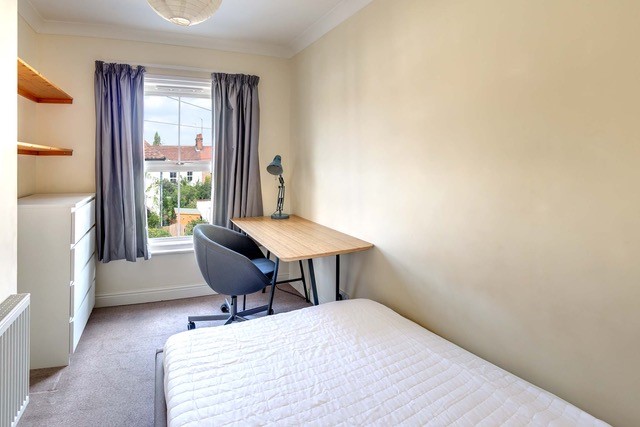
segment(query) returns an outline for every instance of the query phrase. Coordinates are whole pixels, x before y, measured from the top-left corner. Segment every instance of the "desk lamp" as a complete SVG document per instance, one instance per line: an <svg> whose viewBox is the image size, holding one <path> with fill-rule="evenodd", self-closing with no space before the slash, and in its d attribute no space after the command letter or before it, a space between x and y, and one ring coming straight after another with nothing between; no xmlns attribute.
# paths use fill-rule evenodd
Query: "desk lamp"
<svg viewBox="0 0 640 427"><path fill-rule="evenodd" d="M288 214L282 212L284 202L285 190L284 180L282 176L283 171L281 157L280 155L276 155L271 163L267 167L267 171L271 174L278 177L279 182L277 204L276 211L271 216L272 219L285 219L290 218Z"/></svg>

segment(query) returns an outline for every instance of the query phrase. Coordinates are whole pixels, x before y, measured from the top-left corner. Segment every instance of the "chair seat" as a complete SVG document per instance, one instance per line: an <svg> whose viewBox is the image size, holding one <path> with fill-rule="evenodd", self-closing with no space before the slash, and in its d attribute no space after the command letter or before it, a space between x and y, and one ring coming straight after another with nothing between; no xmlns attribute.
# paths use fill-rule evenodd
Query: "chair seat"
<svg viewBox="0 0 640 427"><path fill-rule="evenodd" d="M263 274L268 277L271 278L273 274L275 267L275 263L272 261L266 258L257 258L259 259L254 259L250 261L257 267L258 267Z"/></svg>

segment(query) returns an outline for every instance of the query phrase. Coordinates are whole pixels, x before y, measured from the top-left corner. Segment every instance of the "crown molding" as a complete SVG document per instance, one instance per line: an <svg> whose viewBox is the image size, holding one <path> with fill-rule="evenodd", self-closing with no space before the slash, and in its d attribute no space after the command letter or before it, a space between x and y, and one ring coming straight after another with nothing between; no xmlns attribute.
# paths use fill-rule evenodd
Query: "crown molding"
<svg viewBox="0 0 640 427"><path fill-rule="evenodd" d="M31 27L35 32L39 33L41 28L44 26L45 21L29 0L22 0L17 2L18 4L18 13Z"/></svg>
<svg viewBox="0 0 640 427"><path fill-rule="evenodd" d="M141 30L119 26L45 20L29 0L20 0L18 4L18 13L33 29L36 33L43 34L91 37L120 40L144 42L191 47L268 56L289 59L310 45L371 2L373 0L344 0L295 38L289 46L252 42L225 40L187 34L157 31Z"/></svg>
<svg viewBox="0 0 640 427"><path fill-rule="evenodd" d="M46 21L40 32L44 34L79 36L153 43L189 47L201 48L231 52L262 55L283 58L289 58L293 55L288 47L268 44L232 41L217 39L201 36L169 32L132 29L132 28L99 24L72 23L52 21Z"/></svg>
<svg viewBox="0 0 640 427"><path fill-rule="evenodd" d="M323 16L292 41L290 48L295 55L302 51L343 22L355 14L374 0L344 0Z"/></svg>

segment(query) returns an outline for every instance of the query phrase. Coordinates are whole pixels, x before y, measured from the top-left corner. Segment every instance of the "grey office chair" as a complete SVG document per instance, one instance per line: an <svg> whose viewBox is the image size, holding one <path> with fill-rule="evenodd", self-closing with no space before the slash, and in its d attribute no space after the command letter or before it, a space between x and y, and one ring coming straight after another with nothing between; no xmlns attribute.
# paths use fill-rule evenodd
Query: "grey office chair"
<svg viewBox="0 0 640 427"><path fill-rule="evenodd" d="M193 235L195 254L198 266L207 284L217 293L230 296L231 300L226 302L228 309L229 315L188 316L188 330L195 329L195 321L226 320L225 325L238 320L246 320L246 316L266 311L270 314L274 313L271 306L273 298L271 298L269 304L247 310L238 311L237 296L249 294L260 291L271 284L275 266L274 262L266 258L255 242L247 236L226 228L209 224L200 224L194 228Z"/></svg>

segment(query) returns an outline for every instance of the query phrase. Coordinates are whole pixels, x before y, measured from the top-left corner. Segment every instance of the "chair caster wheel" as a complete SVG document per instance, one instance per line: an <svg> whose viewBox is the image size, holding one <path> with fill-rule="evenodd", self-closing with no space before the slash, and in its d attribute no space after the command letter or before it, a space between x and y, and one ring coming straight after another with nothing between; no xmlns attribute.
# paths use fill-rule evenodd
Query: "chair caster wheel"
<svg viewBox="0 0 640 427"><path fill-rule="evenodd" d="M187 330L192 330L196 328L195 323L193 322L188 322L187 326Z"/></svg>
<svg viewBox="0 0 640 427"><path fill-rule="evenodd" d="M220 306L220 310L224 313L228 313L229 312L229 308L227 304L225 303L224 303Z"/></svg>
<svg viewBox="0 0 640 427"><path fill-rule="evenodd" d="M274 314L274 310L272 309L271 308L268 312L268 315L272 315Z"/></svg>

